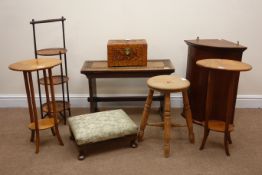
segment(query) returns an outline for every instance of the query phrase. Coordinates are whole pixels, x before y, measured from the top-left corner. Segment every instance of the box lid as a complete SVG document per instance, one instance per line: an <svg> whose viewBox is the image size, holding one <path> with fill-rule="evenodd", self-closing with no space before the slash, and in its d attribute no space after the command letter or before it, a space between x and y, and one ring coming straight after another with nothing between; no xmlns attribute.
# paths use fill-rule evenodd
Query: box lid
<svg viewBox="0 0 262 175"><path fill-rule="evenodd" d="M116 40L108 40L108 45L115 45L130 44L146 44L146 40L144 39L120 39Z"/></svg>

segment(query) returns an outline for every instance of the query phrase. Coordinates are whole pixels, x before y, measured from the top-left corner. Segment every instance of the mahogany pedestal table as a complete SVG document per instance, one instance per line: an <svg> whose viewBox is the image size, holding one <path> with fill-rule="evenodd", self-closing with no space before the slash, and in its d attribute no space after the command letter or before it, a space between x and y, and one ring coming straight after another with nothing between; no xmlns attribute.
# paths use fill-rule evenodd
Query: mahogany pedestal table
<svg viewBox="0 0 262 175"><path fill-rule="evenodd" d="M252 69L250 65L239 61L224 59L215 59L211 58L209 59L205 59L197 61L196 64L205 69L201 71L207 71L208 74L207 93L205 105L205 113L204 118L205 116L204 129L204 135L202 143L200 149L201 150L203 149L210 130L218 132L224 132L224 144L226 155L230 156L228 145L232 143L230 132L233 131L234 127L233 123L231 123L234 112L234 109L236 98L235 84L238 83L238 79L240 71L248 71ZM224 120L214 120L212 115L215 115L211 112L213 111L212 107L214 102L213 100L214 96L218 96L218 95L227 97L227 101L222 104L226 110L225 116L223 116ZM219 84L223 84L222 85L227 88L219 94L213 89L220 88ZM221 73L223 73L225 81L217 82L217 77ZM231 83L224 83L226 82L230 82L231 79Z"/></svg>

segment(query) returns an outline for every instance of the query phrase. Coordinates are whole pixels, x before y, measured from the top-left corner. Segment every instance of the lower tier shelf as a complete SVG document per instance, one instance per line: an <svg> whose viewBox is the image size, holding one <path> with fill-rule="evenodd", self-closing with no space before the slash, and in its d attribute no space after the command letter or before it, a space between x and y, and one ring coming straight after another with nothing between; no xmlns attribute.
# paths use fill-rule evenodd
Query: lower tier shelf
<svg viewBox="0 0 262 175"><path fill-rule="evenodd" d="M211 130L219 132L224 132L225 130L225 122L223 121L213 120L209 120L208 123L208 128ZM234 125L230 124L229 125L228 131L230 132L234 130Z"/></svg>
<svg viewBox="0 0 262 175"><path fill-rule="evenodd" d="M57 112L61 112L64 111L64 108L63 101L55 101L56 109ZM48 104L46 103L44 103L42 107L44 113L45 111L46 113L49 112L48 109ZM70 109L70 104L69 102L65 102L65 110L66 110ZM53 113L53 109L51 104L50 107L51 113Z"/></svg>
<svg viewBox="0 0 262 175"><path fill-rule="evenodd" d="M42 130L51 128L55 126L54 118L51 118L47 117L43 119L39 119L38 122L38 126L39 130ZM35 130L35 122L33 122L29 124L28 127L29 129L34 130ZM59 123L59 121L57 118L57 123Z"/></svg>
<svg viewBox="0 0 262 175"><path fill-rule="evenodd" d="M63 77L60 75L54 75L53 77L52 75L53 84L56 85L61 84L65 82L68 82L69 78L67 76L63 76ZM45 82L44 78L40 78L39 80L40 84L44 85L45 83ZM50 85L49 77L47 77L47 84Z"/></svg>

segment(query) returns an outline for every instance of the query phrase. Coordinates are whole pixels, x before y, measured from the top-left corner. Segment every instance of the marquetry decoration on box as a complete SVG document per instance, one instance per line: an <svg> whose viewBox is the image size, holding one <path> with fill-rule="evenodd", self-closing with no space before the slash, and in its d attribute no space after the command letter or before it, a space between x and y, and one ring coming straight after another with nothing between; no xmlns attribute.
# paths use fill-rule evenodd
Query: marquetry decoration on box
<svg viewBox="0 0 262 175"><path fill-rule="evenodd" d="M107 46L107 51L108 67L133 66L146 66L147 64L147 44L146 40L142 39L138 39L136 40L109 40Z"/></svg>

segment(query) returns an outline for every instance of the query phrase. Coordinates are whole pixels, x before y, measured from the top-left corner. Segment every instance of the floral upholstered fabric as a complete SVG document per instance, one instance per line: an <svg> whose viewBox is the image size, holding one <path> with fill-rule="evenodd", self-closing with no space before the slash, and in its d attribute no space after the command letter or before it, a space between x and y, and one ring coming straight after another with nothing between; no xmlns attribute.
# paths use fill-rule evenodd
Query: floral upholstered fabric
<svg viewBox="0 0 262 175"><path fill-rule="evenodd" d="M110 139L117 138L129 135L136 134L138 129L137 125L135 124L123 110L119 109L115 110L99 112L81 115L68 118L69 125L71 129L77 144L77 145L81 145L85 144L108 140Z"/></svg>

